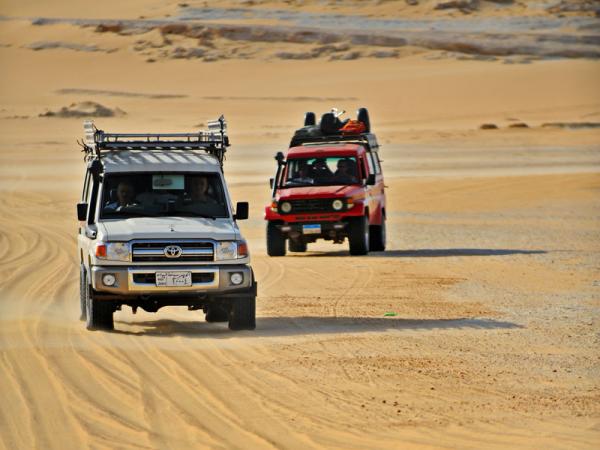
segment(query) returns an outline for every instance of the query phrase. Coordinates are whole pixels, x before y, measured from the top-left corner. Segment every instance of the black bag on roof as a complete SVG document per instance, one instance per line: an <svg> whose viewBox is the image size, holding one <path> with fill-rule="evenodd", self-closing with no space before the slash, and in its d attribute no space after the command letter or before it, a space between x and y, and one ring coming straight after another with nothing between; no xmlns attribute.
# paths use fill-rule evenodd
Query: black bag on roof
<svg viewBox="0 0 600 450"><path fill-rule="evenodd" d="M317 137L322 136L321 130L319 126L315 125L309 125L311 126L307 126L297 129L294 134L294 139L299 138L304 138Z"/></svg>

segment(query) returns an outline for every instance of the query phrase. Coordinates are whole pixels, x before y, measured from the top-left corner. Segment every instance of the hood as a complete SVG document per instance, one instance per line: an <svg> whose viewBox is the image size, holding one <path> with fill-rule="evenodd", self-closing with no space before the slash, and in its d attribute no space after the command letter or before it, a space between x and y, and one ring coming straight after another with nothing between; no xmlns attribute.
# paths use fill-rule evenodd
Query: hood
<svg viewBox="0 0 600 450"><path fill-rule="evenodd" d="M99 223L99 238L105 241L129 241L135 239L203 239L226 240L236 240L239 236L237 227L229 218L213 219L190 217L140 217L127 219L105 220Z"/></svg>
<svg viewBox="0 0 600 450"><path fill-rule="evenodd" d="M334 185L330 186L314 186L296 187L280 189L278 192L278 199L286 199L305 198L309 197L314 198L324 198L345 197L349 197L361 191L362 187L359 185Z"/></svg>

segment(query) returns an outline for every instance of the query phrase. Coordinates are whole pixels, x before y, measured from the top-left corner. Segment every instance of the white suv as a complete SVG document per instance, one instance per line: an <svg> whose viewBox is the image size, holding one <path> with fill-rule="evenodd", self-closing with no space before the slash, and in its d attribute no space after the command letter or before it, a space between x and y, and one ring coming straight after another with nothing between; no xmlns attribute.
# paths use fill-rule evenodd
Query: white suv
<svg viewBox="0 0 600 450"><path fill-rule="evenodd" d="M125 305L130 306L135 314L138 307L150 312L172 305L187 306L189 310L203 309L209 322L228 322L231 330L254 329L256 287L247 246L235 221L248 218L248 202L238 202L234 213L223 174L222 164L228 143L225 119L209 122L209 130L196 133L143 134L106 133L97 129L90 120L84 123L86 135L82 145L86 156L87 166L81 201L76 207L80 224L78 242L80 262L80 296L81 318L85 320L88 329L113 329L113 312Z"/></svg>

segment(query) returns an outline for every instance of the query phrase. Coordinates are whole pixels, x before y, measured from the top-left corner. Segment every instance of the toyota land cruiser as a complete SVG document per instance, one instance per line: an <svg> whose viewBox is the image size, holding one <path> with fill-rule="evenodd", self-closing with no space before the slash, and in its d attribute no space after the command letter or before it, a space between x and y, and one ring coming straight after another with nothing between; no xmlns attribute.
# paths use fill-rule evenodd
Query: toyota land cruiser
<svg viewBox="0 0 600 450"><path fill-rule="evenodd" d="M265 209L265 218L267 222L267 253L271 256L282 256L286 254L286 239L290 252L305 252L308 244L319 239L331 240L335 243L342 243L348 237L350 253L354 255L363 255L371 251L384 251L386 244L386 211L384 183L378 152L379 147L375 135L371 133L367 109L361 108L358 112L358 120L341 122L333 112L324 114L319 125L315 125L315 115L311 112L306 114L305 127L298 130L293 137L286 155L279 151L275 158L278 164L276 175L271 181L272 201Z"/></svg>
<svg viewBox="0 0 600 450"><path fill-rule="evenodd" d="M86 169L81 200L77 205L77 213L80 224L78 239L80 267L80 310L88 329L114 329L113 313L124 305L130 306L135 314L138 307L152 313L165 306L178 305L193 310L203 309L208 322L227 322L231 330L254 329L256 288L247 245L242 237L236 221L248 218L248 202L238 202L234 212L224 178L222 166L225 152L229 145L225 119L209 122L208 130L195 133L141 134L107 133L97 129L91 121L84 122L85 138L81 144L85 153Z"/></svg>

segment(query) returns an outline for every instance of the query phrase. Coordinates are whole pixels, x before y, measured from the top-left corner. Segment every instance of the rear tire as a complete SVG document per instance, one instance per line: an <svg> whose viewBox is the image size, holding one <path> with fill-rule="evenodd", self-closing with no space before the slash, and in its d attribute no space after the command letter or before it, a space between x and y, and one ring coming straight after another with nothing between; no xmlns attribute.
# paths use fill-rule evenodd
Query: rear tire
<svg viewBox="0 0 600 450"><path fill-rule="evenodd" d="M86 287L85 291L87 316L86 317L86 328L89 330L113 330L114 328L113 316L114 308L112 304L108 302L104 302L94 299L93 293L90 284L86 282Z"/></svg>
<svg viewBox="0 0 600 450"><path fill-rule="evenodd" d="M286 240L283 234L276 224L269 222L267 226L267 252L269 256L285 256L286 252L285 241Z"/></svg>
<svg viewBox="0 0 600 450"><path fill-rule="evenodd" d="M369 134L371 130L370 125L370 121L369 114L367 108L359 108L357 111L357 120L361 122L365 125L365 132Z"/></svg>
<svg viewBox="0 0 600 450"><path fill-rule="evenodd" d="M382 221L381 225L372 225L370 228L370 242L369 251L384 251L386 247L386 226L385 217L382 217Z"/></svg>
<svg viewBox="0 0 600 450"><path fill-rule="evenodd" d="M206 312L205 318L206 322L212 323L217 322L227 322L229 319L229 315L226 308L221 305L214 304L208 306Z"/></svg>
<svg viewBox="0 0 600 450"><path fill-rule="evenodd" d="M369 244L370 238L368 218L366 215L362 217L352 218L349 224L349 239L350 255L366 255L369 251Z"/></svg>
<svg viewBox="0 0 600 450"><path fill-rule="evenodd" d="M291 239L290 239L288 243L288 248L290 252L306 252L307 248L307 243L302 241L295 241Z"/></svg>
<svg viewBox="0 0 600 450"><path fill-rule="evenodd" d="M255 296L251 296L237 297L232 300L231 308L229 316L229 321L228 325L230 330L253 330L256 328L255 309L256 302L255 300Z"/></svg>
<svg viewBox="0 0 600 450"><path fill-rule="evenodd" d="M87 279L85 266L82 264L80 267L80 320L85 321L87 317L86 292Z"/></svg>
<svg viewBox="0 0 600 450"><path fill-rule="evenodd" d="M316 116L314 112L306 112L305 115L304 122L304 126L312 126L316 125Z"/></svg>

